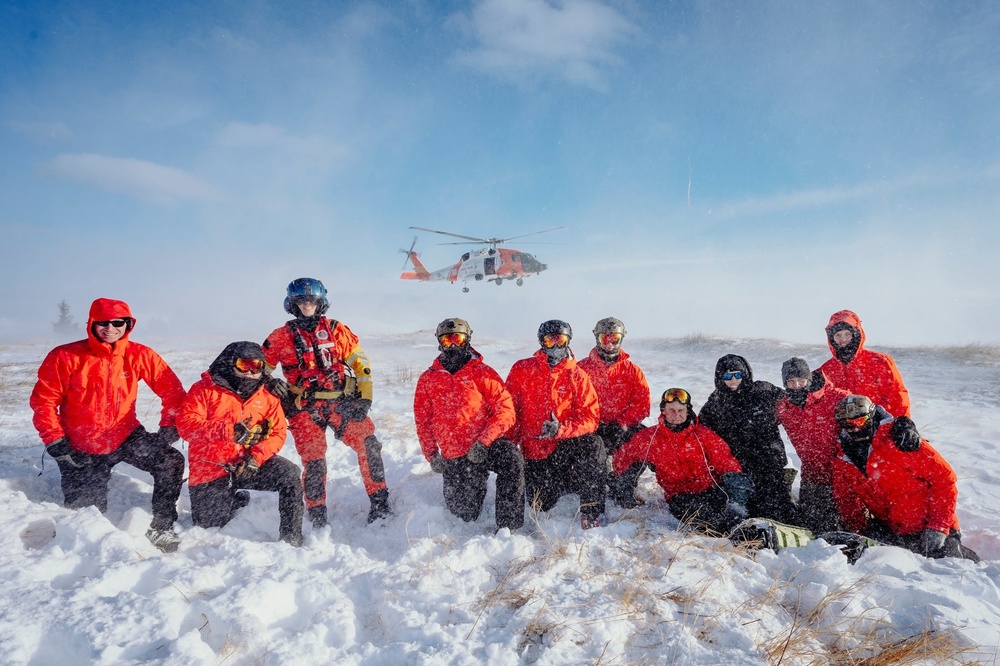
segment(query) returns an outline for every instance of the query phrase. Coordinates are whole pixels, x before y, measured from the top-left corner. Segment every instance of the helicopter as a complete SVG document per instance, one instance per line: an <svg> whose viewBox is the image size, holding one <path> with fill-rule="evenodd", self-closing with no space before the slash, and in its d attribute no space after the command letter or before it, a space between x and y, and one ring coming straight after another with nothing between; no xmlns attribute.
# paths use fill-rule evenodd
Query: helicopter
<svg viewBox="0 0 1000 666"><path fill-rule="evenodd" d="M500 285L506 280L514 280L518 286L523 285L523 278L544 272L548 266L529 253L514 249L506 249L497 247L509 241L565 228L560 226L509 238L481 238L421 227L409 227L413 229L464 239L460 242L440 243L444 245L487 245L487 247L464 253L456 264L430 272L421 262L418 254L414 249L417 240L416 236L409 250L398 250L406 255L415 270L403 272L400 278L404 280L464 282L462 292L469 292L468 281L488 281Z"/></svg>

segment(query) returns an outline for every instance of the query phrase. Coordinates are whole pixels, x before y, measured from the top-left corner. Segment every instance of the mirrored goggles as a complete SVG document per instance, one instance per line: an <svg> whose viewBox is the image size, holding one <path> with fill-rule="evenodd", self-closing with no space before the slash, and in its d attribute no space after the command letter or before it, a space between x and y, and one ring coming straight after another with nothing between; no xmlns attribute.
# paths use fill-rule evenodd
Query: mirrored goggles
<svg viewBox="0 0 1000 666"><path fill-rule="evenodd" d="M468 336L464 333L457 332L455 333L450 333L442 335L438 337L439 343L442 348L447 348L455 346L464 346L468 339Z"/></svg>
<svg viewBox="0 0 1000 666"><path fill-rule="evenodd" d="M723 380L727 381L733 379L742 379L744 374L742 371L732 371L730 372L725 372L722 376Z"/></svg>
<svg viewBox="0 0 1000 666"><path fill-rule="evenodd" d="M615 333L603 333L598 336L598 343L605 345L615 345L620 344L623 338L621 333L613 332Z"/></svg>
<svg viewBox="0 0 1000 666"><path fill-rule="evenodd" d="M115 319L113 320L95 321L94 324L95 326L103 328L112 327L117 328L121 328L126 326L129 320L123 319Z"/></svg>
<svg viewBox="0 0 1000 666"><path fill-rule="evenodd" d="M264 361L257 358L237 358L234 363L234 366L237 371L247 373L255 373L262 372L264 365Z"/></svg>
<svg viewBox="0 0 1000 666"><path fill-rule="evenodd" d="M679 388L671 388L664 392L661 399L664 403L669 403L677 401L685 404L690 403L690 395L686 390Z"/></svg>
<svg viewBox="0 0 1000 666"><path fill-rule="evenodd" d="M570 336L566 334L549 334L542 337L541 342L542 346L548 349L556 347L564 347L568 345L570 341Z"/></svg>
<svg viewBox="0 0 1000 666"><path fill-rule="evenodd" d="M842 420L842 425L848 429L860 429L865 427L870 419L869 415L865 415L854 418Z"/></svg>

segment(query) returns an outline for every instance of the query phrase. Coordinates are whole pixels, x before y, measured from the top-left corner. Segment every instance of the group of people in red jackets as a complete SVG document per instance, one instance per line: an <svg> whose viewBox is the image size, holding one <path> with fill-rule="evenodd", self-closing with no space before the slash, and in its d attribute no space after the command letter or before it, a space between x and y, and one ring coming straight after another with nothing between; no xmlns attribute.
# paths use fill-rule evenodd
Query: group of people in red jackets
<svg viewBox="0 0 1000 666"><path fill-rule="evenodd" d="M645 426L652 399L644 373L622 348L625 323L609 316L593 327L595 345L579 362L571 351L572 327L563 320L548 320L538 328L538 351L514 364L504 381L472 345L472 327L462 318L445 318L434 331L440 354L417 381L413 415L421 448L433 471L442 474L447 509L468 522L480 516L491 471L497 475L495 516L498 529L518 529L524 524L526 507L547 512L568 492L580 496L580 522L586 530L604 522L607 496L627 510L642 504L635 487L644 470L652 469L671 513L683 523L724 535L749 516L803 526L819 533L846 529L933 557L977 557L962 544L956 512L956 476L948 464L919 434L910 416L908 392L891 357L867 349L859 316L846 310L833 314L826 330L832 357L814 372L798 357L782 364L783 388L755 379L748 360L728 353L716 363L715 390L696 414L689 391L673 387L661 393L656 424ZM192 523L202 527L224 526L250 498L247 490L275 491L279 496L279 538L299 547L306 515L316 530L327 526L326 429L356 452L364 489L370 500L369 524L391 514L380 444L369 413L373 397L371 363L349 327L325 316L330 304L321 281L302 277L288 285L284 309L294 317L260 343L241 341L229 344L188 391L158 353L129 339L137 321L124 301L100 298L90 306L85 339L54 348L43 361L30 400L36 428L48 454L57 462L66 507L96 506L106 512L111 468L124 461L153 476L152 521L146 537L164 552L176 551L180 540L174 529L184 473L184 456L171 446L182 437L187 443ZM151 434L137 421L136 402L139 381L145 382L162 401L159 429ZM793 502L781 426L802 462L799 502ZM303 468L277 455L290 430Z"/></svg>

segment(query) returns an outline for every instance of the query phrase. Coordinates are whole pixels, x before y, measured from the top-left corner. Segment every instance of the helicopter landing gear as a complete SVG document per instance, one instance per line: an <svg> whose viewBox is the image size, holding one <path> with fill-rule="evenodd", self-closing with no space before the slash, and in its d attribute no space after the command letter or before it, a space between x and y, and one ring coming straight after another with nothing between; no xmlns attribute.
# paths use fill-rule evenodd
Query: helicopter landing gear
<svg viewBox="0 0 1000 666"><path fill-rule="evenodd" d="M470 291L468 287L467 286L463 286L463 290L462 288L463 293L467 293Z"/></svg>
<svg viewBox="0 0 1000 666"><path fill-rule="evenodd" d="M516 281L516 285L518 286L522 286L523 284L524 283L522 278L518 278Z"/></svg>
<svg viewBox="0 0 1000 666"><path fill-rule="evenodd" d="M503 281L503 279L501 278L496 278L494 281L498 287L499 286L502 285Z"/></svg>

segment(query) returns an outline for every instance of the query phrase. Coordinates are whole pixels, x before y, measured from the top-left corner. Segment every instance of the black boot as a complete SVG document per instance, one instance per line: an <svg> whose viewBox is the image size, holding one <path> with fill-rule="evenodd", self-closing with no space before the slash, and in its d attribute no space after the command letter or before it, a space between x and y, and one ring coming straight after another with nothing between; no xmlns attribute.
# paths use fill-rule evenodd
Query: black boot
<svg viewBox="0 0 1000 666"><path fill-rule="evenodd" d="M388 503L389 495L387 489L382 489L369 496L371 504L370 512L366 521L370 524L376 520L384 518L392 514L391 510Z"/></svg>
<svg viewBox="0 0 1000 666"><path fill-rule="evenodd" d="M312 523L314 529L319 529L328 525L327 508L325 505L320 505L309 508L308 512L309 518Z"/></svg>

